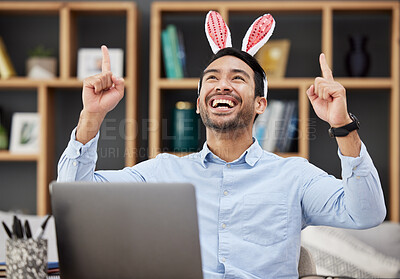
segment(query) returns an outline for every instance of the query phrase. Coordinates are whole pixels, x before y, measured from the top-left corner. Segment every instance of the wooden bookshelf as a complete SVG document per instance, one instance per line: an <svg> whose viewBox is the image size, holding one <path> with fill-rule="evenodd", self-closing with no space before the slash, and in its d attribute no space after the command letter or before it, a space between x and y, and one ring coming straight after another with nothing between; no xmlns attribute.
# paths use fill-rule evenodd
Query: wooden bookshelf
<svg viewBox="0 0 400 279"><path fill-rule="evenodd" d="M198 78L194 77L179 79L167 79L163 74L163 65L161 43L161 31L165 24L164 20L165 16L179 18L194 14L199 16L192 19L204 22L205 15L210 10L217 10L229 25L232 18L239 14L252 14L252 20L263 13L283 14L287 17L297 13L316 15L320 18L320 46L320 51L324 52L330 65L332 65L335 50L333 46L334 42L334 23L337 13L349 12L357 14L370 13L384 13L390 16L390 38L386 43L390 52L388 76L382 77L350 78L340 76L335 79L340 82L348 89L370 89L385 90L390 92L390 104L388 108L390 123L388 134L389 142L381 144L389 145L389 188L390 202L389 215L391 220L400 222L399 161L399 24L399 3L395 1L370 2L358 1L289 1L235 2L231 1L203 2L194 2L186 3L170 1L172 2L153 2L151 11L150 38L150 98L149 111L150 115L149 140L149 151L150 157L154 157L163 149L162 140L163 129L162 124L163 99L169 91L178 90L197 90ZM305 93L306 89L312 84L315 76L302 76L277 79L269 79L269 89L286 89L297 90L297 99L299 107L299 131L298 152L278 154L285 157L290 156L301 156L309 159L309 117L310 105ZM210 56L209 52L204 51L204 56ZM195 36L205 36L199 28L202 33ZM196 27L201 25L198 21ZM302 24L301 19L297 24ZM295 44L290 48L296 48Z"/></svg>
<svg viewBox="0 0 400 279"><path fill-rule="evenodd" d="M0 161L37 161L39 157L39 155L37 154L25 154L11 153L8 151L0 151Z"/></svg>
<svg viewBox="0 0 400 279"><path fill-rule="evenodd" d="M96 15L106 18L111 15L121 15L124 19L126 31L125 36L126 45L118 46L125 49L124 55L125 73L125 120L131 125L126 125L125 134L125 166L134 166L137 157L136 153L137 141L136 137L137 97L136 63L137 21L137 12L135 2L55 2L0 2L0 15L12 16L17 15L52 15L57 17L59 24L58 42L59 47L58 68L59 75L56 79L42 80L35 80L20 76L0 80L0 90L23 90L28 89L36 91L37 97L37 111L41 117L40 147L38 154L16 154L5 151L0 151L0 161L4 162L11 161L36 161L37 182L36 180L37 194L36 200L37 208L37 214L42 215L50 213L50 206L48 186L50 182L56 178L53 174L57 164L54 159L55 139L55 128L54 117L56 109L54 93L56 89L72 89L81 90L83 81L76 78L77 52L78 47L77 38L78 33L77 22L77 16ZM42 26L45 31L46 26Z"/></svg>

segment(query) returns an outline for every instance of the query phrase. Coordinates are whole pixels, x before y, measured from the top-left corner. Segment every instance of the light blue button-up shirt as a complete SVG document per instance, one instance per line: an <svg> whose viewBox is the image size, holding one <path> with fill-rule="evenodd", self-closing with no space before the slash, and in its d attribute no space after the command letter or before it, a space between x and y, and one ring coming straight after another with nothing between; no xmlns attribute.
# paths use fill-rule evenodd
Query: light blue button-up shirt
<svg viewBox="0 0 400 279"><path fill-rule="evenodd" d="M201 151L182 158L168 154L160 154L155 158L118 171L94 171L97 158L96 150L99 135L85 145L76 142L74 130L70 141L59 162L58 181L74 181L78 180L120 182L190 182L195 186L198 212L199 230L204 278L297 278L300 246L300 231L308 225L327 225L348 228L365 228L377 225L384 219L386 212L383 195L378 175L364 144L358 158L346 157L338 152L342 166L342 181L329 175L302 158L282 158L272 153L264 151L256 140L237 160L228 163L215 156L209 149L206 143Z"/></svg>

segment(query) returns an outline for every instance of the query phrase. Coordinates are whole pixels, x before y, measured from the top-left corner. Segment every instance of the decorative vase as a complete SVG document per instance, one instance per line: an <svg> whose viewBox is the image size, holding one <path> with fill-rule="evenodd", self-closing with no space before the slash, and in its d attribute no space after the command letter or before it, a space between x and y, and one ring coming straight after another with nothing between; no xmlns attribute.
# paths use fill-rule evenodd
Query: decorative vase
<svg viewBox="0 0 400 279"><path fill-rule="evenodd" d="M57 69L57 61L55 57L32 57L27 60L26 68L27 66L27 75L29 78L36 79L50 79L55 78Z"/></svg>
<svg viewBox="0 0 400 279"><path fill-rule="evenodd" d="M369 65L370 61L369 55L366 50L367 37L363 35L357 34L349 37L350 49L347 55L346 59L346 63L349 76L354 77L363 77L367 75L369 69Z"/></svg>

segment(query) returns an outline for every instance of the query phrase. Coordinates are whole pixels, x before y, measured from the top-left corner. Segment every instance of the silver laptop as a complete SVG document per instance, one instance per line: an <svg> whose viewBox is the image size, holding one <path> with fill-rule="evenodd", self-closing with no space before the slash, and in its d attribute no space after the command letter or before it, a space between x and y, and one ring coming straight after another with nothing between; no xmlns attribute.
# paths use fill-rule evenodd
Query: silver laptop
<svg viewBox="0 0 400 279"><path fill-rule="evenodd" d="M60 269L62 279L131 278L186 278L202 279L201 258L199 240L195 194L194 187L190 184L114 183L93 183L84 182L62 183L52 182L51 187L51 197L52 209L55 220L57 241Z"/></svg>

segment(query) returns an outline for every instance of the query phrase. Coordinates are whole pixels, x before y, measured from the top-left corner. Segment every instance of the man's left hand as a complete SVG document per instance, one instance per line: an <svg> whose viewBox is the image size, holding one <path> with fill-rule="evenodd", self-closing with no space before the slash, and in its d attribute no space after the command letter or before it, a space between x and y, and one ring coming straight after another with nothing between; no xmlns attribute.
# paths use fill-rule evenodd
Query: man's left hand
<svg viewBox="0 0 400 279"><path fill-rule="evenodd" d="M332 72L327 63L325 55L322 52L319 59L322 75L322 77L317 77L314 82L307 91L308 97L313 107L315 112L319 118L329 123L333 127L340 127L352 122L347 110L346 91L342 85L334 80Z"/></svg>

